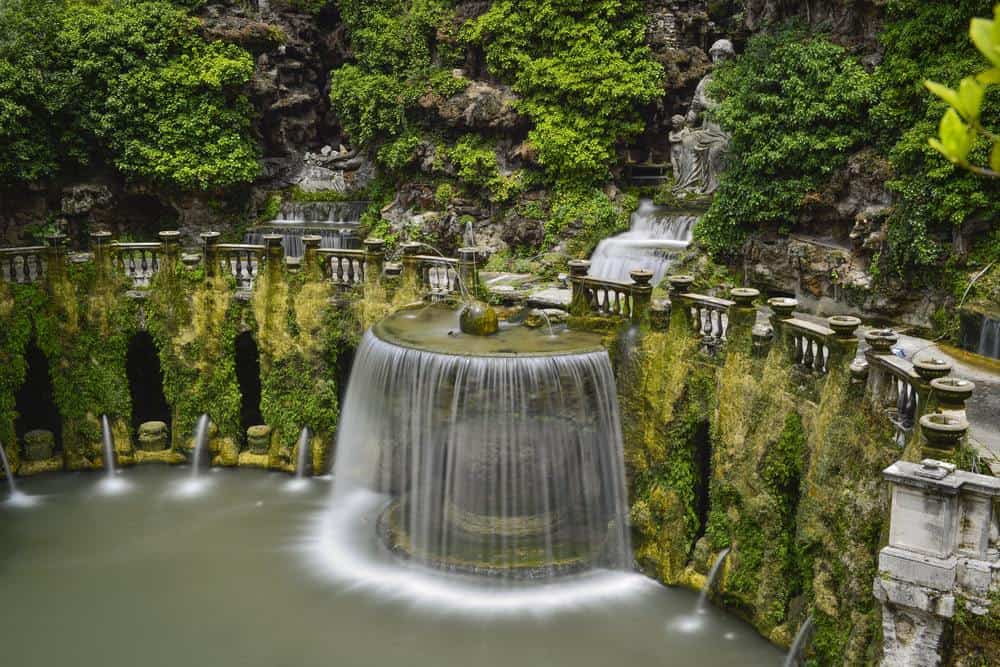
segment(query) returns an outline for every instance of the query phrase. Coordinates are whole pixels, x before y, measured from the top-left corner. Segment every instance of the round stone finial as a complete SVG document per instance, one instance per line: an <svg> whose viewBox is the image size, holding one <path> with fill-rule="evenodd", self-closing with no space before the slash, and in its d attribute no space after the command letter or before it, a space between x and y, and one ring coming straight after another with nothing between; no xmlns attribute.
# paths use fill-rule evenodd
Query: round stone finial
<svg viewBox="0 0 1000 667"><path fill-rule="evenodd" d="M206 246L215 245L213 244L217 243L221 235L220 232L214 231L208 231L200 233L200 237L203 241Z"/></svg>
<svg viewBox="0 0 1000 667"><path fill-rule="evenodd" d="M575 259L568 262L569 269L572 276L580 277L587 275L590 267L590 261L582 259Z"/></svg>
<svg viewBox="0 0 1000 667"><path fill-rule="evenodd" d="M936 357L923 357L913 361L914 371L926 382L947 376L952 371L952 365L948 360Z"/></svg>
<svg viewBox="0 0 1000 667"><path fill-rule="evenodd" d="M320 247L322 241L322 237L318 235L303 235L301 238L304 247L311 249Z"/></svg>
<svg viewBox="0 0 1000 667"><path fill-rule="evenodd" d="M732 300L736 302L737 306L742 307L748 307L753 306L754 301L760 296L760 291L754 288L740 287L730 289L730 296Z"/></svg>
<svg viewBox="0 0 1000 667"><path fill-rule="evenodd" d="M843 338L849 338L853 337L856 330L861 324L861 320L857 317L845 315L837 315L827 318L827 324L829 328L833 330L838 337Z"/></svg>
<svg viewBox="0 0 1000 667"><path fill-rule="evenodd" d="M671 291L677 293L684 293L689 291L695 280L693 276L685 274L681 274L677 275L672 275L668 277L668 281L671 287Z"/></svg>
<svg viewBox="0 0 1000 667"><path fill-rule="evenodd" d="M168 449L168 428L166 423L162 421L148 421L140 424L138 431L138 448L144 451L162 451Z"/></svg>
<svg viewBox="0 0 1000 667"><path fill-rule="evenodd" d="M890 354L892 346L896 344L899 339L898 334L887 328L882 329L872 329L865 334L865 340L875 353L881 355Z"/></svg>
<svg viewBox="0 0 1000 667"><path fill-rule="evenodd" d="M629 274L631 279L636 286L648 286L653 278L653 272L643 269L632 269Z"/></svg>
<svg viewBox="0 0 1000 667"><path fill-rule="evenodd" d="M774 312L779 319L785 319L789 318L798 306L798 302L795 298L779 297L768 299L767 304Z"/></svg>
<svg viewBox="0 0 1000 667"><path fill-rule="evenodd" d="M373 237L369 237L363 240L366 251L371 252L383 252L385 248L386 244L385 240Z"/></svg>
<svg viewBox="0 0 1000 667"><path fill-rule="evenodd" d="M922 434L930 446L936 449L952 450L960 443L968 429L969 425L965 419L952 415L937 413L922 415L919 421Z"/></svg>
<svg viewBox="0 0 1000 667"><path fill-rule="evenodd" d="M419 242L412 241L408 241L400 244L400 248L404 255L417 255L419 251L424 245Z"/></svg>
<svg viewBox="0 0 1000 667"><path fill-rule="evenodd" d="M165 230L158 232L158 237L162 242L170 244L179 242L181 234L179 230Z"/></svg>
<svg viewBox="0 0 1000 667"><path fill-rule="evenodd" d="M975 389L975 384L968 380L955 377L940 377L931 380L930 385L942 405L959 409L964 408L965 403L971 396Z"/></svg>
<svg viewBox="0 0 1000 667"><path fill-rule="evenodd" d="M478 336L488 336L499 332L499 321L496 311L485 302L475 301L465 305L460 314L460 328L463 333Z"/></svg>
<svg viewBox="0 0 1000 667"><path fill-rule="evenodd" d="M102 243L110 239L112 235L110 231L104 230L90 232L90 239L96 242Z"/></svg>
<svg viewBox="0 0 1000 667"><path fill-rule="evenodd" d="M274 249L281 247L283 238L282 234L272 234L263 234L261 238L265 246L270 249Z"/></svg>
<svg viewBox="0 0 1000 667"><path fill-rule="evenodd" d="M184 266L189 269L192 269L198 266L202 260L201 254L195 253L184 253L181 257L181 261Z"/></svg>

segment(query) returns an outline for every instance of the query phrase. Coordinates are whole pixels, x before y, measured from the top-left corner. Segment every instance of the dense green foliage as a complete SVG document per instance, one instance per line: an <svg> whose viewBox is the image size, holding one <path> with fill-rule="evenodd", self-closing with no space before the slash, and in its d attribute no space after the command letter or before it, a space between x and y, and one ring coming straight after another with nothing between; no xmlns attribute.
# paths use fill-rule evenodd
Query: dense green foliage
<svg viewBox="0 0 1000 667"><path fill-rule="evenodd" d="M465 26L465 39L483 47L490 72L513 84L514 90L522 97L516 108L534 122L528 138L538 152L538 160L554 180L584 181L604 178L615 157L615 143L640 132L643 126L638 107L655 99L661 92L662 67L653 61L644 40L647 20L643 3L633 0L589 0L571 3L560 0L497 0L486 13Z"/></svg>
<svg viewBox="0 0 1000 667"><path fill-rule="evenodd" d="M714 75L714 89L723 100L714 114L732 136L732 160L711 208L696 230L711 250L720 253L735 252L747 231L763 225L793 225L806 195L821 187L834 172L844 166L850 153L867 139L867 111L875 97L874 83L861 65L842 48L821 37L809 37L793 30L773 35L761 35L751 39L744 54Z"/></svg>
<svg viewBox="0 0 1000 667"><path fill-rule="evenodd" d="M984 63L968 40L968 27L971 17L988 15L992 0L964 0L954 1L892 0L887 7L888 21L881 38L886 55L876 74L881 98L871 111L875 130L895 172L895 177L888 185L899 197L890 221L888 251L883 259L886 268L900 273L909 267L931 265L940 258L951 239L951 230L971 217L995 218L1000 212L1000 184L966 172L954 166L929 145L928 138L937 134L938 125L946 106L928 93L921 83L928 78L954 87L964 75L983 69ZM987 95L983 110L983 119L996 119L1000 113L1000 95ZM985 160L987 151L986 141L971 153L974 160Z"/></svg>
<svg viewBox="0 0 1000 667"><path fill-rule="evenodd" d="M184 189L214 189L251 181L258 172L257 149L249 134L251 108L241 91L254 72L250 55L236 46L205 42L197 33L198 22L185 11L164 0L101 0L89 3L72 0L12 0L0 6L0 181L31 181L55 175L75 164L109 162L126 175Z"/></svg>
<svg viewBox="0 0 1000 667"><path fill-rule="evenodd" d="M922 83L929 78L955 88L962 77L985 68L984 61L968 41L969 19L990 14L993 0L890 0L886 6L887 22L880 39L885 53L882 62L869 74L851 54L820 36L806 36L792 29L751 38L743 55L715 74L715 93L722 101L715 115L733 136L731 164L712 205L697 233L715 254L734 254L747 234L762 227L790 229L804 216L808 199L823 192L851 154L868 145L889 161L892 174L887 186L897 197L888 219L887 242L872 267L877 276L934 276L912 270L940 263L956 228L971 219L992 219L1000 212L1000 184L956 168L927 142L935 134L946 105L929 94ZM1000 109L1000 94L987 93L982 108L983 124L994 123ZM971 162L988 163L989 142L981 139L970 152Z"/></svg>

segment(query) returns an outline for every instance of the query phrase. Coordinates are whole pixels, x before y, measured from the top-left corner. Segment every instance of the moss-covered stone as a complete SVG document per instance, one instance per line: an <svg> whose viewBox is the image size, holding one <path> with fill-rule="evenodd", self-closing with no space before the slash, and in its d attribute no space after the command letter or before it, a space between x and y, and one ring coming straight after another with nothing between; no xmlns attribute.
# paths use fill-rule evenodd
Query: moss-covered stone
<svg viewBox="0 0 1000 667"><path fill-rule="evenodd" d="M34 462L51 458L55 444L55 437L52 431L41 429L36 429L26 433L23 439L25 459L29 462Z"/></svg>

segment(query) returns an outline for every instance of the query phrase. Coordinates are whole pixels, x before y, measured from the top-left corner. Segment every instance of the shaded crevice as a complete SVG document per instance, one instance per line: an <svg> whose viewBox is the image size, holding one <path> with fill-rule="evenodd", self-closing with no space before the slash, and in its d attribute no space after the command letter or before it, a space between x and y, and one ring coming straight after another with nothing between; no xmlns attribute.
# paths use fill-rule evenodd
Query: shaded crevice
<svg viewBox="0 0 1000 667"><path fill-rule="evenodd" d="M24 355L27 366L25 380L17 392L15 398L15 408L18 414L15 424L15 432L21 440L27 432L37 429L45 429L53 432L57 449L62 447L62 430L61 415L55 403L48 359L35 343L31 341L25 349Z"/></svg>
<svg viewBox="0 0 1000 667"><path fill-rule="evenodd" d="M241 396L241 408L240 412L241 426L241 438L245 438L246 430L251 426L265 423L260 409L261 395L260 362L258 345L250 332L243 332L235 338L235 359L237 380Z"/></svg>
<svg viewBox="0 0 1000 667"><path fill-rule="evenodd" d="M336 359L336 365L338 401L338 406L343 406L345 401L350 377L355 357L356 348L350 347L339 350Z"/></svg>
<svg viewBox="0 0 1000 667"><path fill-rule="evenodd" d="M148 332L140 331L133 336L128 345L126 360L126 372L132 404L132 429L137 432L141 423L151 421L162 421L169 426L171 422L171 411L164 392L163 374L157 347L152 337Z"/></svg>

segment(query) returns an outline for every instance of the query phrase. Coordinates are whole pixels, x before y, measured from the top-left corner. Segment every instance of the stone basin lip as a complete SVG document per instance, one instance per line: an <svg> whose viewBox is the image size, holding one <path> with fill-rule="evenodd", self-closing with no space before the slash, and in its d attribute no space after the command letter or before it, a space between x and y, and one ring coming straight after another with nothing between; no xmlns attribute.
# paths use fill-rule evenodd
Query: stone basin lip
<svg viewBox="0 0 1000 667"><path fill-rule="evenodd" d="M373 335L386 344L427 353L468 358L505 358L524 359L562 357L606 352L600 334L564 329L550 338L544 327L537 329L514 325L503 326L498 333L485 337L460 333L459 311L445 303L404 307L375 324L371 329Z"/></svg>

